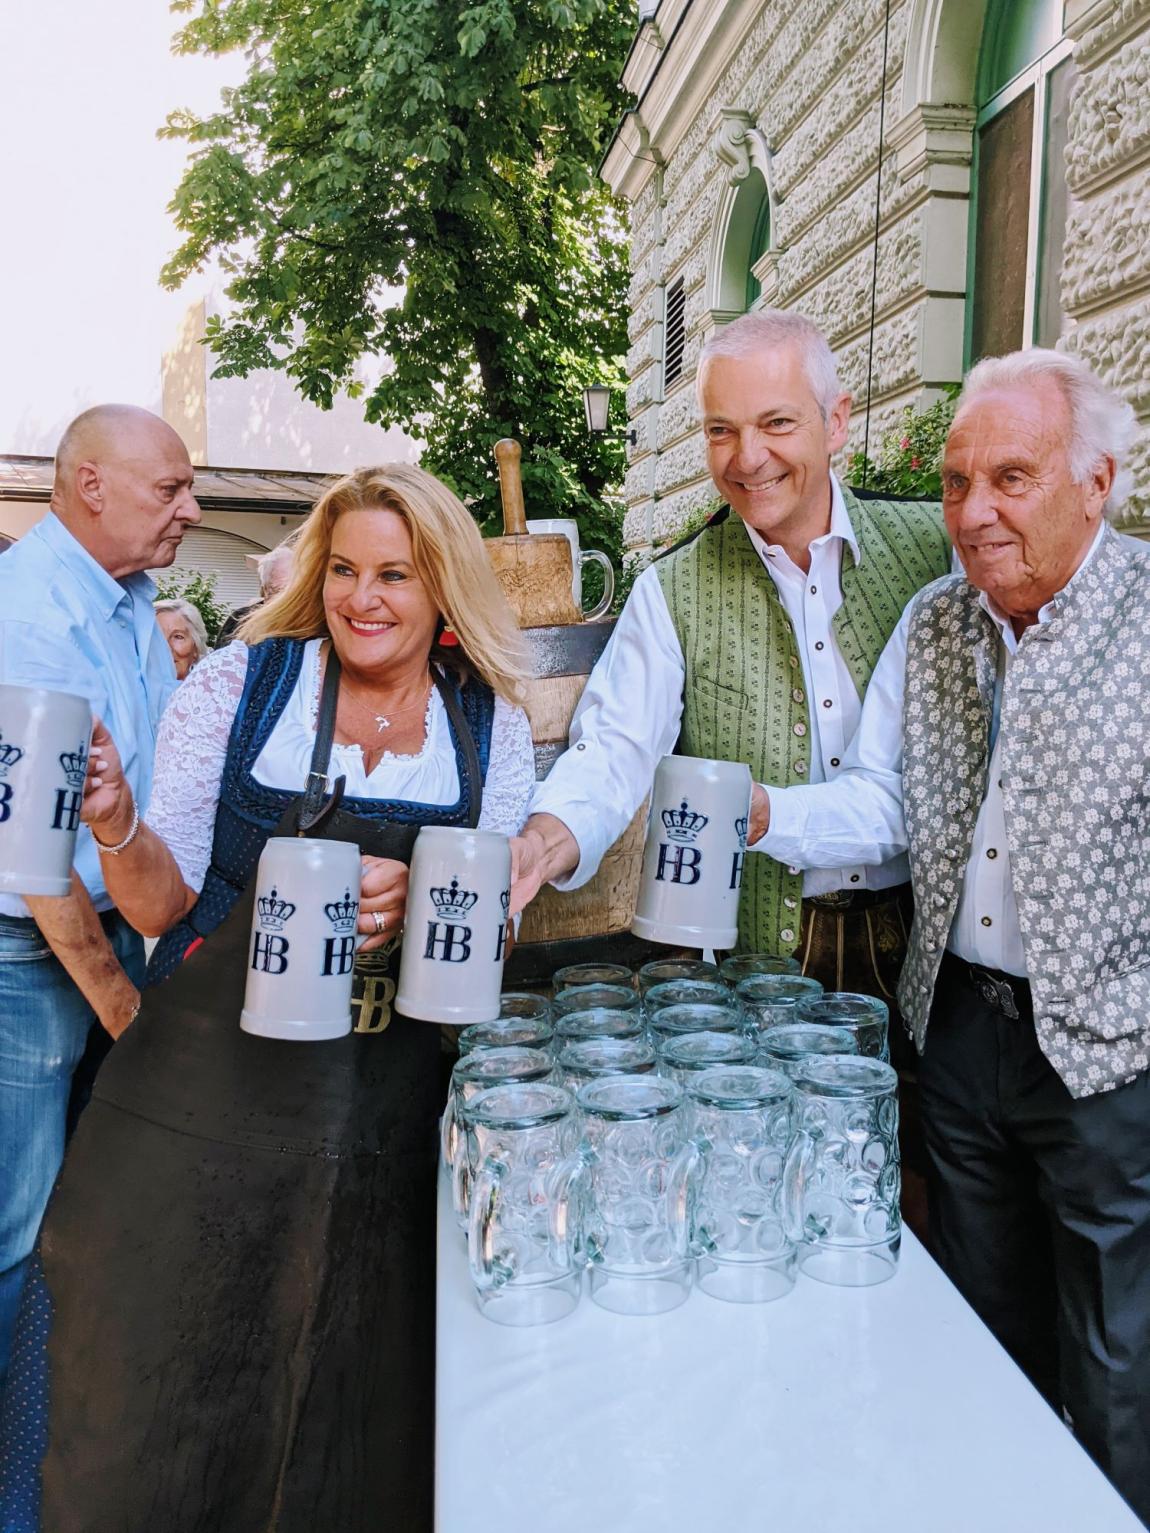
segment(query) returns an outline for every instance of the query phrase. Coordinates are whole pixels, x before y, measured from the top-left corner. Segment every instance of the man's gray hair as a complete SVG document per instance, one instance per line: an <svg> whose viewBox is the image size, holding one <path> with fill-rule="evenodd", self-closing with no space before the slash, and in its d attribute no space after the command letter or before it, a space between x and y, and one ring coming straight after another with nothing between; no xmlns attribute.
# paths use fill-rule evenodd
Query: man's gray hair
<svg viewBox="0 0 1150 1533"><path fill-rule="evenodd" d="M1126 464L1136 432L1136 414L1128 402L1105 382L1079 357L1039 347L981 360L968 374L958 401L959 409L989 391L1032 385L1050 378L1060 389L1067 404L1070 421L1070 435L1067 447L1071 477L1075 483L1084 485L1102 460L1113 459L1116 475L1103 509L1106 516L1114 517L1133 485L1133 476Z"/></svg>
<svg viewBox="0 0 1150 1533"><path fill-rule="evenodd" d="M824 421L828 419L837 401L845 391L839 379L834 356L824 335L810 319L797 312L767 308L745 314L716 330L701 349L696 376L696 388L700 390L704 364L714 357L747 358L761 352L791 345L799 351L806 375Z"/></svg>
<svg viewBox="0 0 1150 1533"><path fill-rule="evenodd" d="M277 568L282 564L289 571L294 560L294 546L286 540L258 558L255 563L261 594L266 599L270 592ZM279 584L279 590L287 583L286 578Z"/></svg>
<svg viewBox="0 0 1150 1533"><path fill-rule="evenodd" d="M167 611L173 612L183 618L187 625L196 649L196 661L203 659L208 652L208 636L202 616L196 607L183 598L167 598L154 601L153 606L156 613Z"/></svg>

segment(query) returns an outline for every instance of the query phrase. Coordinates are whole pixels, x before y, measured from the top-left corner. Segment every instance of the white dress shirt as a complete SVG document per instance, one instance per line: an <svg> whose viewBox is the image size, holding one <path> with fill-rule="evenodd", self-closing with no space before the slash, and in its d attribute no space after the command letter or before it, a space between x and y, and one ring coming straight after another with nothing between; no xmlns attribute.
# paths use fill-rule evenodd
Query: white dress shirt
<svg viewBox="0 0 1150 1533"><path fill-rule="evenodd" d="M907 846L902 810L902 720L908 628L915 598L908 606L876 665L862 710L861 723L844 760L843 771L835 785L770 788L770 827L758 845L779 859L806 868L828 868L867 857L889 857ZM1001 737L995 735L983 802L977 819L960 899L948 941L948 949L967 961L1023 977L1027 972L1013 884L999 771ZM984 592L978 602L991 618L1000 634L1000 662L994 712L998 718L1004 678L1020 642L1009 619ZM1104 532L1101 526L1073 581L1094 556ZM1037 624L1046 625L1054 614L1057 598L1038 611Z"/></svg>
<svg viewBox="0 0 1150 1533"><path fill-rule="evenodd" d="M606 648L592 672L570 724L570 747L533 795L531 812L553 814L569 828L579 845L580 861L572 875L555 881L559 889L577 888L593 876L605 852L625 829L649 791L659 759L673 751L680 729L685 671L684 655L655 570L640 573ZM843 602L840 569L845 544L858 562L861 553L838 482L833 477L830 530L810 543L811 569L802 571L780 546L768 544L748 526L747 533L774 584L795 633L810 706L812 745L809 775L814 784L835 779L843 768L847 747L861 716L861 702L833 635L832 620ZM803 878L806 897L839 889L885 888L906 881L909 869L901 849L871 866L861 857L854 866L812 867Z"/></svg>

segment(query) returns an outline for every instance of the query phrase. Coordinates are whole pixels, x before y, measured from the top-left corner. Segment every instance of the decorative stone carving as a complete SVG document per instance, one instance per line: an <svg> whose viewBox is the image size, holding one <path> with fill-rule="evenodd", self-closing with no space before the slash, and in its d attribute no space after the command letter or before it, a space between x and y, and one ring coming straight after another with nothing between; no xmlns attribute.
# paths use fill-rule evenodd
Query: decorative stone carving
<svg viewBox="0 0 1150 1533"><path fill-rule="evenodd" d="M1122 184L1118 188L1074 206L1067 224L1062 273L1062 301L1065 311L1075 313L1113 299L1125 290L1140 288L1150 280L1150 240L1145 236L1150 215L1150 186L1144 173Z"/></svg>
<svg viewBox="0 0 1150 1533"><path fill-rule="evenodd" d="M1128 170L1133 163L1150 157L1150 38L1144 38L1137 44L1132 43L1085 75L1073 97L1070 112L1067 176L1072 190L1080 196L1089 188Z"/></svg>
<svg viewBox="0 0 1150 1533"><path fill-rule="evenodd" d="M1114 0L1111 9L1103 14L1097 24L1087 29L1077 45L1076 53L1081 68L1089 65L1122 42L1131 34L1150 21L1150 0Z"/></svg>

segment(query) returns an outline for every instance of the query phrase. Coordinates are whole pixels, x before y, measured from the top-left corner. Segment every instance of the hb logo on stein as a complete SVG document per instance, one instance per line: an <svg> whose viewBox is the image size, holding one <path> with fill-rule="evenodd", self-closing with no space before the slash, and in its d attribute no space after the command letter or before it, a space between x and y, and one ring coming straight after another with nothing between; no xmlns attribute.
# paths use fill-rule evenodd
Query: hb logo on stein
<svg viewBox="0 0 1150 1533"><path fill-rule="evenodd" d="M695 885L701 877L702 850L693 843L710 820L707 815L691 811L684 797L679 810L663 810L661 818L667 840L659 844L657 869L655 875L656 881L687 885Z"/></svg>
<svg viewBox="0 0 1150 1533"><path fill-rule="evenodd" d="M52 828L74 832L79 824L82 802L82 792L86 775L88 752L82 741L76 752L62 752L58 758L69 788L56 789Z"/></svg>
<svg viewBox="0 0 1150 1533"><path fill-rule="evenodd" d="M288 966L289 938L281 934L287 920L295 913L296 904L279 898L274 886L269 894L258 899L258 928L254 933L251 966L253 970L275 975L283 974Z"/></svg>
<svg viewBox="0 0 1150 1533"><path fill-rule="evenodd" d="M12 814L11 805L14 791L12 785L6 781L8 770L16 765L24 756L24 749L12 743L5 743L0 736L0 825L8 820Z"/></svg>
<svg viewBox="0 0 1150 1533"><path fill-rule="evenodd" d="M742 874L745 858L749 820L749 815L736 818L735 828L738 839L738 850L732 854L732 863L729 890L737 891L740 887Z"/></svg>
<svg viewBox="0 0 1150 1533"><path fill-rule="evenodd" d="M348 974L353 969L355 960L355 928L358 911L358 903L350 894L350 890L346 890L342 900L325 903L324 912L336 935L324 938L322 974L326 976Z"/></svg>
<svg viewBox="0 0 1150 1533"><path fill-rule="evenodd" d="M453 877L449 888L438 887L430 889L430 897L437 914L427 922L427 934L424 958L454 963L463 962L471 957L472 928L466 923L478 900L478 894L460 888L458 878Z"/></svg>

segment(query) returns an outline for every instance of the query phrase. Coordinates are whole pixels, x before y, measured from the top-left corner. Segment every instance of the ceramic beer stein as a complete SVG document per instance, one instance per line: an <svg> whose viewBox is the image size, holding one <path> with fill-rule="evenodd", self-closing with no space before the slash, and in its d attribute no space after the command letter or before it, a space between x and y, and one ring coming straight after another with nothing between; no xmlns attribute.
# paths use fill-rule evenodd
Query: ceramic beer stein
<svg viewBox="0 0 1150 1533"><path fill-rule="evenodd" d="M506 835L464 828L424 826L416 839L410 870L405 931L395 1008L402 1016L458 1025L492 1021L499 1017L510 893L510 849Z"/></svg>
<svg viewBox="0 0 1150 1533"><path fill-rule="evenodd" d="M746 764L667 755L656 769L637 906L631 932L652 941L702 948L731 948L737 939L737 912L750 810L752 779Z"/></svg>
<svg viewBox="0 0 1150 1533"><path fill-rule="evenodd" d="M72 694L22 686L0 685L0 891L22 895L62 896L69 892L92 726L91 709L86 699Z"/></svg>
<svg viewBox="0 0 1150 1533"><path fill-rule="evenodd" d="M527 531L532 534L559 535L566 537L571 547L573 575L572 594L575 605L582 611L584 621L596 621L609 613L614 597L614 570L608 555L598 550L581 550L579 540L579 522L574 518L538 518L526 520ZM582 610L582 566L588 563L599 564L603 571L604 587L601 597L590 610Z"/></svg>
<svg viewBox="0 0 1150 1533"><path fill-rule="evenodd" d="M273 837L266 842L258 867L244 1004L239 1025L244 1031L261 1037L322 1042L351 1032L351 1001L361 874L360 852L354 843L294 837Z"/></svg>

